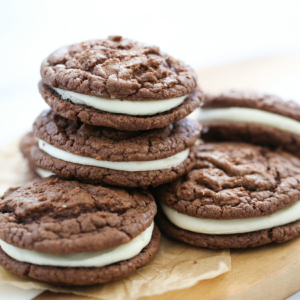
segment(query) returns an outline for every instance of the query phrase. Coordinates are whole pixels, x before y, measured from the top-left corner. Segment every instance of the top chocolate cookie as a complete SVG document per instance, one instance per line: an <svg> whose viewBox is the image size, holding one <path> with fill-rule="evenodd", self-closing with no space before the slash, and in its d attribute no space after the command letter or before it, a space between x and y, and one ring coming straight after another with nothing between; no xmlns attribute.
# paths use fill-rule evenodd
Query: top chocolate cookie
<svg viewBox="0 0 300 300"><path fill-rule="evenodd" d="M96 40L85 42L60 49L53 53L42 63L41 70L42 80L39 84L39 90L43 98L52 109L63 117L95 126L102 126L128 131L147 130L157 128L162 128L182 119L199 106L203 98L203 94L197 85L195 72L183 63L163 53L156 47L151 47L116 36L103 40Z"/></svg>
<svg viewBox="0 0 300 300"><path fill-rule="evenodd" d="M84 42L59 49L50 55L41 65L41 74L43 82L49 86L78 93L83 94L106 98L115 98L131 100L154 100L174 98L184 96L189 94L195 90L197 85L196 76L193 70L182 62L162 53L158 47L151 46L147 46L131 40L125 39L120 36L112 36L107 39L101 39Z"/></svg>

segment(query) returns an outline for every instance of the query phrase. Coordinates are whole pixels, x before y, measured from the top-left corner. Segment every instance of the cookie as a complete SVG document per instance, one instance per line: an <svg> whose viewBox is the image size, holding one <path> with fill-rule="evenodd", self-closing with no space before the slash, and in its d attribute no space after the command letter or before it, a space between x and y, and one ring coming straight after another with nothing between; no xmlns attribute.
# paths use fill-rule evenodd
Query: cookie
<svg viewBox="0 0 300 300"><path fill-rule="evenodd" d="M117 280L132 273L151 259L158 249L160 235L158 229L154 228L153 219L156 213L156 205L152 195L146 190L123 189L114 187L97 186L80 183L76 181L66 181L53 176L48 178L35 180L20 187L9 189L2 197L0 203L0 264L5 268L15 274L59 285L88 285Z"/></svg>
<svg viewBox="0 0 300 300"><path fill-rule="evenodd" d="M232 91L226 92L219 95L207 95L204 102L201 110L197 117L204 126L202 138L206 141L232 141L247 142L270 147L275 148L279 147L298 156L300 155L300 105L291 101L284 101L280 98L273 95L261 94L253 92Z"/></svg>
<svg viewBox="0 0 300 300"><path fill-rule="evenodd" d="M161 128L182 119L198 107L203 99L203 94L197 86L197 78L195 73L190 67L166 54L162 53L158 47L148 46L118 36L114 36L107 39L89 41L62 48L51 54L41 65L41 72L42 80L39 84L40 93L49 106L59 114L70 119L92 125L110 127L121 130L134 131Z"/></svg>
<svg viewBox="0 0 300 300"><path fill-rule="evenodd" d="M197 162L194 168L185 175L173 182L158 187L153 191L161 207L161 214L157 223L161 224L161 229L173 237L197 246L212 248L242 248L256 246L272 242L283 242L300 234L300 174L300 159L289 153L280 150L274 151L268 148L244 143L225 142L221 143L204 143L199 145L196 158Z"/></svg>
<svg viewBox="0 0 300 300"><path fill-rule="evenodd" d="M288 224L272 228L246 233L239 234L213 235L198 233L186 230L178 227L169 221L167 217L163 213L159 213L156 218L156 222L164 233L171 237L194 246L215 249L245 248L255 247L265 245L273 242L276 243L283 243L299 236L300 236L300 221L293 222Z"/></svg>
<svg viewBox="0 0 300 300"><path fill-rule="evenodd" d="M61 177L69 179L76 178L82 181L92 183L101 183L129 187L140 187L155 186L172 180L184 174L195 165L195 150L193 146L200 135L201 126L192 120L184 119L161 129L131 132L125 131L119 131L111 128L91 126L78 121L73 121L62 117L50 110L41 114L35 122L33 127L35 135L40 139L38 146L33 147L31 154L33 160L39 167L55 173Z"/></svg>
<svg viewBox="0 0 300 300"><path fill-rule="evenodd" d="M33 146L37 146L38 144L38 140L33 133L34 132L29 132L21 139L19 148L23 155L26 160L27 160L30 174L32 179L39 178L45 178L55 174L51 172L40 168L35 164L31 157L31 151Z"/></svg>

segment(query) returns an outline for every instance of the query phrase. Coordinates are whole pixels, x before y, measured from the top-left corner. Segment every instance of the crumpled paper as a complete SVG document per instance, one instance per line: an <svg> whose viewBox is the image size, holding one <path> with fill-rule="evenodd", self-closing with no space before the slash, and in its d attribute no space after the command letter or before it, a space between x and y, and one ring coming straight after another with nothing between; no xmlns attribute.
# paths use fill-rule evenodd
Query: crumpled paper
<svg viewBox="0 0 300 300"><path fill-rule="evenodd" d="M199 281L216 277L230 270L231 266L230 250L212 250L193 247L183 243L162 236L160 247L156 256L147 264L132 275L123 280L106 284L87 287L74 287L64 288L56 287L33 280L19 277L12 274L0 267L0 282L10 284L25 289L34 289L49 290L55 292L72 293L77 295L93 297L108 300L121 300L137 299L143 296L148 296L161 294L173 290L191 287ZM14 186L22 184L30 179L26 163L18 149L19 139L0 149L0 193L2 193L10 186Z"/></svg>

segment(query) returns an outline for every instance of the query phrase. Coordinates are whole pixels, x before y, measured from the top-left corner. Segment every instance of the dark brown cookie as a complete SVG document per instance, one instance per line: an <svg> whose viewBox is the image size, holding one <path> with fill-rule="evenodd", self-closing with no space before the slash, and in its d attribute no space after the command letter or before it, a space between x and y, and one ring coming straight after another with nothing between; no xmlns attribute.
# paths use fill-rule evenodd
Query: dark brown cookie
<svg viewBox="0 0 300 300"><path fill-rule="evenodd" d="M147 263L156 253L159 247L160 233L157 227L155 226L150 243L136 256L128 260L103 267L73 268L69 267L69 268L45 266L41 266L18 261L10 257L0 248L0 264L6 269L14 274L27 278L31 278L52 284L63 286L66 285L77 285L75 286L90 285L104 283L121 279L128 276Z"/></svg>
<svg viewBox="0 0 300 300"><path fill-rule="evenodd" d="M295 120L300 121L300 105L292 101L285 101L279 97L272 95L248 91L237 91L233 90L224 92L219 95L206 95L202 107L205 108L218 108L237 107L250 108L262 110L277 114L294 119Z"/></svg>
<svg viewBox="0 0 300 300"><path fill-rule="evenodd" d="M179 106L168 111L151 116L133 116L122 114L115 114L99 110L89 106L75 104L67 100L63 100L55 91L40 81L39 86L39 90L46 103L55 111L60 115L66 118L77 121L81 121L86 124L97 126L103 126L113 128L120 130L134 131L141 130L147 130L157 128L161 128L182 119L191 113L200 105L203 95L199 89L189 95L185 101Z"/></svg>
<svg viewBox="0 0 300 300"><path fill-rule="evenodd" d="M107 184L126 187L140 187L157 186L164 183L169 182L185 174L192 169L196 162L195 157L197 149L194 147L191 148L189 155L184 162L174 167L168 169L149 171L141 171L131 172L115 170L91 166L77 164L64 161L53 157L36 147L34 147L32 151L32 158L38 166L54 173L63 178L70 179L77 179L84 182L96 184L102 183Z"/></svg>
<svg viewBox="0 0 300 300"><path fill-rule="evenodd" d="M294 238L300 236L300 220L292 223L268 229L248 233L224 235L211 235L192 232L178 227L169 221L165 215L161 212L156 216L156 221L163 232L176 239L194 246L215 249L238 248L246 248L260 246L273 242L278 243L282 243Z"/></svg>
<svg viewBox="0 0 300 300"><path fill-rule="evenodd" d="M167 158L193 146L200 135L201 126L197 122L186 119L182 120L163 128L159 129L144 131L120 131L110 128L87 125L79 121L73 121L62 117L51 110L43 112L36 120L33 126L33 129L36 136L51 145L71 153L100 160L117 162L140 161L149 161Z"/></svg>
<svg viewBox="0 0 300 300"><path fill-rule="evenodd" d="M250 122L227 121L217 120L206 120L203 124L203 130L202 139L205 141L232 141L247 142L259 145L275 148L279 147L300 157L300 136L295 133L286 131L269 125ZM278 97L273 95L261 94L253 92L230 91L217 95L206 95L205 100L202 107L210 109L236 107L256 109L269 112L289 118L300 122L300 105L292 101L285 101Z"/></svg>
<svg viewBox="0 0 300 300"><path fill-rule="evenodd" d="M0 238L4 241L17 247L35 251L56 254L65 254L87 252L93 252L111 248L127 243L144 231L150 226L156 213L156 205L152 195L146 190L123 189L114 187L95 186L74 181L66 181L53 176L45 179L38 179L28 183L21 187L11 188L1 197L0 206Z"/></svg>
<svg viewBox="0 0 300 300"><path fill-rule="evenodd" d="M208 143L198 145L197 164L188 174L168 184L158 187L155 191L156 196L159 201L181 213L198 218L221 219L235 219L256 217L269 215L286 207L300 200L300 159L286 152L280 151L274 152L268 148L242 143L235 143L226 142L222 143Z"/></svg>
<svg viewBox="0 0 300 300"><path fill-rule="evenodd" d="M113 98L135 100L153 100L174 98L190 94L196 89L197 83L196 73L188 66L182 62L171 57L161 52L159 48L154 46L146 46L137 42L123 38L119 36L112 36L107 39L87 41L59 49L50 55L41 65L41 74L43 82L49 86L84 94L104 97L105 98Z"/></svg>

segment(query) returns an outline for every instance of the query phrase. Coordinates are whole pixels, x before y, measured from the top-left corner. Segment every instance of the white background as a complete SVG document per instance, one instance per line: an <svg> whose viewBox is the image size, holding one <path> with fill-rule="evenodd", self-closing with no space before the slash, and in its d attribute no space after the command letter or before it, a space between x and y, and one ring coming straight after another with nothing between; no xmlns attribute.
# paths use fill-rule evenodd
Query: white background
<svg viewBox="0 0 300 300"><path fill-rule="evenodd" d="M205 67L226 62L277 54L300 52L300 1L294 0L225 0L194 1L190 0L173 1L157 0L146 1L116 0L112 1L90 0L79 1L71 0L0 0L0 111L1 133L0 146L30 129L33 121L42 109L47 107L37 91L37 84L40 78L39 67L42 60L55 49L63 45L95 38L103 38L115 34L142 41L149 44L159 45L162 49L175 57L183 60L195 67Z"/></svg>

